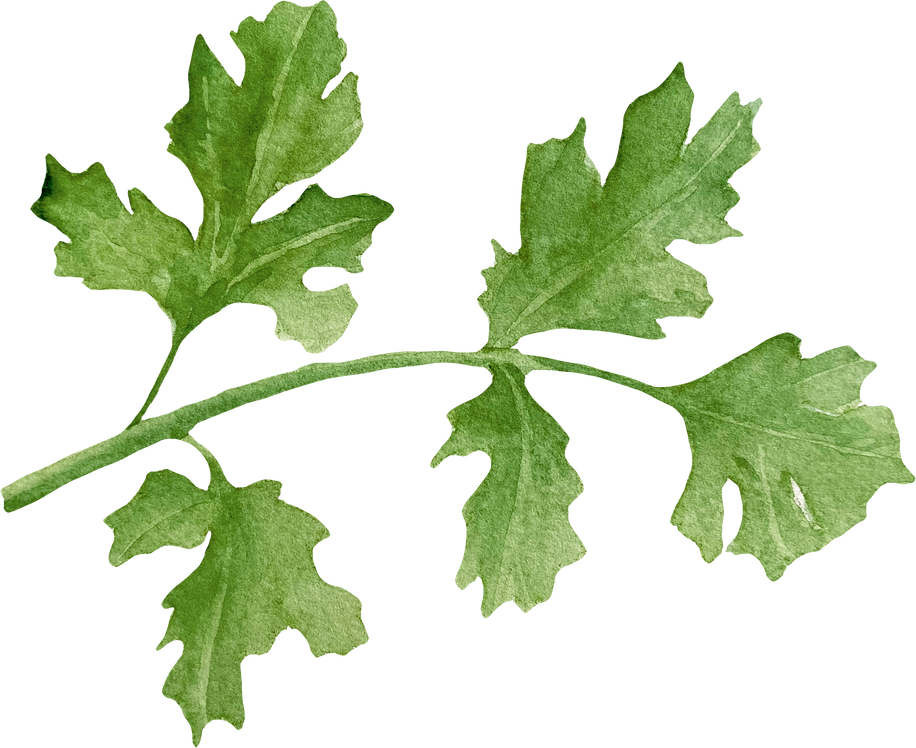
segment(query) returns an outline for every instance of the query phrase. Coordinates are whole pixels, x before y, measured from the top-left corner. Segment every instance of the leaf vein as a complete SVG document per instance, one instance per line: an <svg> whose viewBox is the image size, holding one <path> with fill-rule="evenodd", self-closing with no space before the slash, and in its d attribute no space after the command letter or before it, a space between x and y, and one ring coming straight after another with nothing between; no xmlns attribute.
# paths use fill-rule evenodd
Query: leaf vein
<svg viewBox="0 0 916 748"><path fill-rule="evenodd" d="M541 307L579 279L607 256L640 225L655 218L654 222L649 224L650 229L661 219L663 210L678 198L677 202L687 199L695 190L682 197L682 194L721 153L734 138L743 120L739 120L732 130L710 156L684 184L677 188L670 197L644 214L632 224L621 232L589 260L578 266L573 266L550 286L539 294L529 303L509 326L501 338L501 342L511 341L511 333L526 319L538 311Z"/></svg>
<svg viewBox="0 0 916 748"><path fill-rule="evenodd" d="M895 459L886 455L839 445L828 441L813 438L808 434L794 434L735 419L729 416L708 411L688 403L681 403L681 406L705 416L718 420L730 423L746 429L763 432L778 437L804 441L831 449L842 453L882 459Z"/></svg>
<svg viewBox="0 0 916 748"><path fill-rule="evenodd" d="M293 250L301 248L319 239L334 233L342 233L338 230L354 224L368 221L370 219L355 217L316 230L307 234L300 236L277 245L267 253L250 262L227 286L227 290L249 277L260 268L272 262Z"/></svg>

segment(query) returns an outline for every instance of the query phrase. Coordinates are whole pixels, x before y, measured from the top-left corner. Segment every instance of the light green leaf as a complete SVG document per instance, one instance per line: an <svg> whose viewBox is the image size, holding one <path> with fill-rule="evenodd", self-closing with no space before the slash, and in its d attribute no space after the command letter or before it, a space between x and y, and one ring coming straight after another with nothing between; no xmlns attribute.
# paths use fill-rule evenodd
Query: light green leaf
<svg viewBox="0 0 916 748"><path fill-rule="evenodd" d="M280 500L280 483L264 480L244 488L234 488L219 475L205 492L170 470L150 474L135 498L105 520L115 533L110 559L115 566L140 553L149 553L165 545L194 547L211 531L211 539L201 565L168 595L162 606L175 609L160 647L178 639L185 645L181 656L167 679L162 693L179 703L192 729L194 744L199 744L203 728L212 720L223 719L240 729L244 720L240 664L246 656L267 653L278 634L290 626L304 634L315 657L331 652L344 654L367 641L358 599L344 590L327 584L318 575L312 556L314 546L329 534L322 524L309 514Z"/></svg>
<svg viewBox="0 0 916 748"><path fill-rule="evenodd" d="M178 342L201 322L231 303L256 303L271 307L277 315L277 335L298 341L310 352L322 352L343 334L357 306L347 285L316 293L303 286L303 274L312 267L330 266L360 273L360 256L369 246L373 229L393 212L390 205L367 194L333 199L314 184L285 213L252 225L252 218L266 200L284 186L310 177L341 156L353 144L361 128L355 75L349 74L324 98L323 93L330 80L339 73L346 48L336 31L334 14L324 2L308 8L284 2L277 5L262 23L247 18L233 37L246 58L246 74L240 87L230 78L200 36L196 42L189 71L189 101L166 127L173 138L168 149L187 165L203 197L204 217L196 242L183 224L162 214L137 190L130 191L132 215L121 203L99 163L82 174L71 174L49 156L46 183L32 210L74 240L59 245L57 274L84 278L88 287L145 291L154 297L173 322L173 335Z"/></svg>
<svg viewBox="0 0 916 748"><path fill-rule="evenodd" d="M685 145L693 98L680 63L660 87L638 99L627 109L617 161L604 186L584 147L585 123L582 119L568 138L530 146L522 186L521 213L522 246L517 254L507 252L494 241L496 264L484 272L488 288L479 299L490 320L489 347L513 347L523 335L560 328L599 330L653 339L664 335L656 320L668 316L701 317L711 302L703 275L670 256L665 248L676 238L704 244L740 234L725 223L724 216L739 199L727 180L759 150L750 128L760 101L742 106L734 93L689 144Z"/></svg>
<svg viewBox="0 0 916 748"><path fill-rule="evenodd" d="M41 196L32 207L33 212L71 238L72 242L60 242L55 249L57 257L56 276L83 277L85 286L94 289L117 289L143 291L151 295L176 325L184 324L187 316L180 290L192 283L203 269L194 265L194 240L183 223L162 213L137 189L129 191L130 211L125 207L101 164L97 163L79 175L69 172L52 156L48 154L46 175Z"/></svg>
<svg viewBox="0 0 916 748"><path fill-rule="evenodd" d="M493 383L482 394L451 411L448 416L454 431L432 461L433 468L450 455L467 455L481 450L491 457L491 470L462 510L467 524L467 545L456 583L463 589L480 576L484 586L482 612L485 617L511 599L525 612L551 596L557 571L581 558L586 551L568 521L568 506L583 491L580 479L564 457L569 438L559 425L527 392L524 373L512 365L493 365Z"/></svg>
<svg viewBox="0 0 916 748"><path fill-rule="evenodd" d="M225 292L228 300L267 305L277 313L277 337L299 341L309 351L320 352L336 341L346 329L357 306L347 285L320 292L308 290L302 283L303 273L314 267L339 267L354 273L362 270L360 257L370 244L373 229L392 214L388 203L368 195L331 198L315 184L306 189L297 202L281 214L254 225L240 237L237 255L248 263L237 269Z"/></svg>
<svg viewBox="0 0 916 748"><path fill-rule="evenodd" d="M269 286L261 293L253 294L248 298L265 302L277 318L273 330L273 337L281 344L295 343L310 356L315 356L331 347L343 335L359 308L359 302L351 291L348 282L334 286L305 291L302 282L297 282L296 276L288 276L274 286Z"/></svg>
<svg viewBox="0 0 916 748"><path fill-rule="evenodd" d="M711 561L722 552L723 486L728 479L739 485L744 509L740 531L727 549L733 553L751 553L761 561L769 578L777 580L797 557L819 549L866 517L866 503L884 483L908 483L915 480L900 459L899 438L890 409L860 404L860 384L875 366L848 347L833 349L808 360L801 357L798 337L783 333L693 382L667 389L663 398L684 416L693 456L693 468L671 522L698 545L705 560Z"/></svg>

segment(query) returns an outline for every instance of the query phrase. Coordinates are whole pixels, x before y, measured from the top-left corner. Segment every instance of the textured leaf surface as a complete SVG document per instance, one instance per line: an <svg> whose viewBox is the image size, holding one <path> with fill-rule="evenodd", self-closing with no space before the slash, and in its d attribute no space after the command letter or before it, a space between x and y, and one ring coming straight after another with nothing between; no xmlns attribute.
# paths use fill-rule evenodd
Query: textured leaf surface
<svg viewBox="0 0 916 748"><path fill-rule="evenodd" d="M215 249L231 245L236 235L246 226L264 201L284 186L313 176L348 150L362 129L355 74L350 73L323 99L323 93L331 79L340 73L347 46L337 35L335 14L325 2L307 8L283 1L277 4L262 23L248 17L232 36L245 58L246 70L241 86L237 86L199 36L195 45L189 72L190 100L166 127L173 140L168 149L187 165L205 199L204 235L216 242Z"/></svg>
<svg viewBox="0 0 916 748"><path fill-rule="evenodd" d="M568 138L529 147L521 192L521 250L513 255L494 242L496 265L484 271L488 288L479 299L490 320L489 347L512 347L523 335L560 328L609 331L647 338L664 337L656 320L667 316L701 316L711 302L703 275L672 257L665 249L676 238L704 244L740 234L725 223L724 216L739 200L727 179L759 151L750 126L761 102L742 106L734 93L686 146L693 97L680 64L660 87L634 101L626 112L617 160L604 185L584 148L585 123L583 119Z"/></svg>
<svg viewBox="0 0 916 748"><path fill-rule="evenodd" d="M485 392L448 413L454 432L432 461L434 467L449 455L467 455L480 450L491 456L491 468L486 478L464 507L463 513L467 524L467 545L456 583L463 589L480 576L484 586L482 613L487 617L503 603L512 600L525 612L551 596L557 571L581 558L586 551L568 521L568 506L582 491L581 481L564 456L569 437L551 416L538 405L525 388L524 374L513 366L501 365L492 367L493 382Z"/></svg>
<svg viewBox="0 0 916 748"><path fill-rule="evenodd" d="M186 300L180 289L202 273L203 268L194 266L194 239L183 223L162 213L137 189L129 191L130 211L123 205L102 165L97 163L81 174L70 173L50 154L47 158L47 170L41 196L32 207L33 212L71 238L72 242L60 242L55 249L57 257L56 276L82 277L89 288L144 291L154 298L166 314L179 326L186 322Z"/></svg>
<svg viewBox="0 0 916 748"><path fill-rule="evenodd" d="M183 224L159 212L138 190L130 191L131 213L120 202L101 165L95 164L82 174L71 174L49 156L45 186L32 211L74 240L59 244L57 274L83 278L89 288L113 288L144 291L153 296L172 320L176 337L181 338L205 319L232 303L258 303L276 311L278 337L299 341L310 352L320 352L340 338L357 307L348 286L313 293L303 285L303 273L314 267L339 267L352 272L361 272L360 256L370 244L373 229L393 212L390 205L368 194L334 199L313 184L286 212L262 222L250 223L264 202L284 186L313 176L342 155L354 142L362 127L355 75L349 74L325 97L323 91L340 70L347 47L337 35L335 16L326 3L305 7L280 2L262 23L249 17L232 36L247 60L243 83L237 86L199 36L195 45L189 72L189 100L167 126L172 139L169 150L187 165L203 197L204 217L196 242Z"/></svg>
<svg viewBox="0 0 916 748"><path fill-rule="evenodd" d="M845 346L803 360L798 337L786 333L771 339L698 380L669 389L664 398L684 416L693 456L693 468L671 521L689 538L697 543L705 560L711 561L722 552L723 486L730 479L739 486L743 504L742 526L727 550L737 554L749 553L760 559L770 579L778 579L790 563L803 554L818 550L866 517L866 502L884 483L908 483L914 479L900 459L899 437L889 408L862 405L858 396L862 381L876 366Z"/></svg>
<svg viewBox="0 0 916 748"><path fill-rule="evenodd" d="M233 301L262 304L271 307L277 315L277 335L284 340L297 340L309 351L320 352L336 341L346 329L357 305L346 285L321 292L309 291L302 283L303 274L312 267L339 267L354 273L362 270L360 257L370 244L372 230L392 213L391 205L368 195L331 198L316 185L311 185L289 209L276 216L253 225L239 238L237 266L227 288L227 298Z"/></svg>
<svg viewBox="0 0 916 748"><path fill-rule="evenodd" d="M317 573L312 556L314 546L329 534L317 519L279 499L280 483L264 480L243 488L234 488L221 478L213 481L207 492L197 488L187 479L168 470L150 474L135 498L106 519L115 536L109 560L117 565L138 554L149 553L166 544L189 548L202 543L208 530L212 536L201 565L168 595L162 606L175 609L160 647L178 639L185 645L181 656L167 679L162 693L178 702L191 726L195 745L199 743L204 726L212 720L223 719L240 729L244 720L240 663L246 656L268 652L278 634L290 626L304 634L315 657L331 652L345 654L367 640L358 599L343 589L326 584Z"/></svg>

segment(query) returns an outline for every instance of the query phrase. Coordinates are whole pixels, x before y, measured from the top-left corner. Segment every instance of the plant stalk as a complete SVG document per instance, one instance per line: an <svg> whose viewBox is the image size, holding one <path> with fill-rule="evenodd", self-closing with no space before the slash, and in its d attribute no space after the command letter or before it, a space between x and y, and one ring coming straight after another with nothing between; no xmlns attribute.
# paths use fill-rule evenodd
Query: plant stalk
<svg viewBox="0 0 916 748"><path fill-rule="evenodd" d="M129 429L138 424L142 419L154 400L167 374L171 367L177 352L185 336L185 333L180 333L176 330L173 334L172 342L170 350L160 371L142 407L127 427Z"/></svg>
<svg viewBox="0 0 916 748"><path fill-rule="evenodd" d="M11 512L33 503L66 484L165 439L186 439L191 429L199 423L244 405L323 380L384 370L441 363L486 367L501 363L514 365L527 374L534 370L562 371L593 376L637 390L663 401L665 388L655 387L630 378L585 365L523 354L515 349L484 349L473 353L437 351L387 353L344 362L324 362L309 364L298 369L227 390L212 397L160 416L136 422L120 434L62 459L55 463L21 478L2 489L5 511Z"/></svg>

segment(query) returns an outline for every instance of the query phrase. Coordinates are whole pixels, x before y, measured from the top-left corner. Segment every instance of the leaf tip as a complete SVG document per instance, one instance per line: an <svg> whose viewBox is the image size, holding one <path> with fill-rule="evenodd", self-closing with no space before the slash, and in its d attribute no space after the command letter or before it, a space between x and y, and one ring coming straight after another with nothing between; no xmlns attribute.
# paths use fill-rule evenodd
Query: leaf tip
<svg viewBox="0 0 916 748"><path fill-rule="evenodd" d="M44 155L40 159L48 166L63 166L64 162L60 160L60 157L53 151L46 151Z"/></svg>
<svg viewBox="0 0 916 748"><path fill-rule="evenodd" d="M681 58L671 66L671 70L667 71L669 76L682 75L687 75L687 63L684 62L683 58Z"/></svg>

